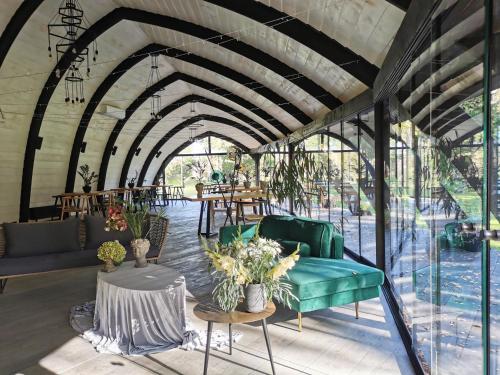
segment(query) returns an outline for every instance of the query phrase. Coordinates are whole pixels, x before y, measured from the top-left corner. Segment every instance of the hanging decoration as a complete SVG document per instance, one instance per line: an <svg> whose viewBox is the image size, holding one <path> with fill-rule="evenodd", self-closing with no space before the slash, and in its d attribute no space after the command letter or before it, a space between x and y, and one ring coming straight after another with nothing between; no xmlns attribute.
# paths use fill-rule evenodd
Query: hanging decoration
<svg viewBox="0 0 500 375"><path fill-rule="evenodd" d="M148 89L157 84L160 80L159 67L158 63L158 59L159 53L154 53L156 54L151 54L151 66L147 82L146 89ZM162 107L161 102L161 97L160 92L164 90L164 88L160 88L160 89L151 95L150 102L151 106L150 113L152 119L161 119L161 115L159 113Z"/></svg>
<svg viewBox="0 0 500 375"><path fill-rule="evenodd" d="M50 20L48 26L48 47L49 57L52 57L52 39L56 39L55 47L57 62L59 62L61 58L68 49L72 49L72 51L75 55L74 59L65 73L65 103L84 103L83 77L80 71L81 66L85 63L87 77L90 73L89 46L78 52L74 47L76 40L89 28L89 23L78 0L63 0L60 4L58 11ZM91 45L93 56L94 63L98 54L97 45L95 39ZM60 76L61 72L59 70L56 74Z"/></svg>
<svg viewBox="0 0 500 375"><path fill-rule="evenodd" d="M196 123L189 126L188 125L189 133L189 142L192 143L196 142L197 140L197 130L202 127L204 126L202 125L204 124Z"/></svg>

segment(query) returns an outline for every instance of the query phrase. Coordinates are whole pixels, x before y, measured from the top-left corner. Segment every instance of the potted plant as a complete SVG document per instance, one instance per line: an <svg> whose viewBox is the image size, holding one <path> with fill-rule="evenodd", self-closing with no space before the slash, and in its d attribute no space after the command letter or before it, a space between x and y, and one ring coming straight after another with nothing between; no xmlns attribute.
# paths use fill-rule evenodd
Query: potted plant
<svg viewBox="0 0 500 375"><path fill-rule="evenodd" d="M134 205L126 203L122 203L122 206L109 207L105 227L105 231L115 230L124 232L129 227L134 239L131 242L131 246L136 262L135 267L142 268L147 266L147 262L146 255L150 248L150 241L146 238L149 233L150 227L148 229L149 213L146 207L147 205L143 204L138 207ZM158 213L159 217L164 215L164 211L159 211Z"/></svg>
<svg viewBox="0 0 500 375"><path fill-rule="evenodd" d="M263 172L264 179L263 179L259 181L259 185L260 187L263 192L267 192L269 182L269 178L273 170L273 168L270 164L262 168L262 174Z"/></svg>
<svg viewBox="0 0 500 375"><path fill-rule="evenodd" d="M243 183L245 188L248 189L251 187L251 180L253 176L253 175L250 169L246 168L244 168L240 171L243 176L245 180Z"/></svg>
<svg viewBox="0 0 500 375"><path fill-rule="evenodd" d="M117 241L107 241L102 244L98 249L97 258L105 262L104 268L101 270L104 272L112 272L116 270L116 266L122 263L125 258L126 254L125 248Z"/></svg>
<svg viewBox="0 0 500 375"><path fill-rule="evenodd" d="M241 299L244 299L245 307L248 312L259 312L264 310L268 302L275 298L289 307L291 298L297 299L292 292L291 284L286 282L288 270L294 266L299 257L298 249L287 257L281 257L281 247L276 241L262 238L257 235L247 243L243 241L240 228L238 235L230 245L215 244L213 250L204 242L205 253L209 257L211 270L215 275L218 282L213 292L214 299L223 311L234 311Z"/></svg>
<svg viewBox="0 0 500 375"><path fill-rule="evenodd" d="M139 171L135 170L135 176L129 179L128 186L131 189L133 189L135 185L135 183L138 177L138 172Z"/></svg>
<svg viewBox="0 0 500 375"><path fill-rule="evenodd" d="M192 174L192 178L197 181L195 188L197 192L197 197L201 197L203 193L203 189L204 185L202 181L203 181L207 167L206 163L199 160L196 160L191 162L188 166L188 167Z"/></svg>
<svg viewBox="0 0 500 375"><path fill-rule="evenodd" d="M93 170L91 173L89 165L88 164L84 164L79 167L79 171L77 172L81 177L83 179L84 185L82 188L85 193L89 193L91 191L93 182L97 180L98 176Z"/></svg>

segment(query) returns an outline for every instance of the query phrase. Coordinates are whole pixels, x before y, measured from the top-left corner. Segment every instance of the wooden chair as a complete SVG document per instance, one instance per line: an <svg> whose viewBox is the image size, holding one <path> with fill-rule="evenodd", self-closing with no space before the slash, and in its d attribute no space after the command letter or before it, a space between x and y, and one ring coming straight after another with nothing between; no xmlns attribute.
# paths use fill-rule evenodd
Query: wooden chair
<svg viewBox="0 0 500 375"><path fill-rule="evenodd" d="M261 220L265 216L265 211L267 211L267 200L259 198L254 198L250 200L240 200L236 201L236 224L238 224L241 219L245 225L248 222L253 222ZM252 207L252 213L249 214L245 213L245 207Z"/></svg>
<svg viewBox="0 0 500 375"><path fill-rule="evenodd" d="M62 194L61 200L62 200L61 208L61 212L60 221L64 220L65 214L71 215L73 212L77 216L81 214L82 216L85 214L91 214L91 208L90 199L91 195L87 194L78 194L72 193L70 194Z"/></svg>

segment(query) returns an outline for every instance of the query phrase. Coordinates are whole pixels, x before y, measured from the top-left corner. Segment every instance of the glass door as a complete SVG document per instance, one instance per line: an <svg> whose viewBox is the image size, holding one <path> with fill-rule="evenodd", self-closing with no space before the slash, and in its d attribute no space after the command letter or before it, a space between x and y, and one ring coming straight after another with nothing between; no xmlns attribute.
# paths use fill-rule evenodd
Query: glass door
<svg viewBox="0 0 500 375"><path fill-rule="evenodd" d="M500 215L500 169L499 165L500 147L500 24L500 5L498 1L490 1L491 24L490 57L489 63L491 64L486 83L489 87L489 109L490 137L489 164L490 180L488 196L491 213L490 218L490 228L500 231L500 225L498 219ZM489 312L489 319L486 320L490 328L484 332L489 336L489 373L493 375L500 375L500 241L496 240L486 244L484 264L485 269L489 268L488 277L483 280L488 289L489 305L485 306Z"/></svg>

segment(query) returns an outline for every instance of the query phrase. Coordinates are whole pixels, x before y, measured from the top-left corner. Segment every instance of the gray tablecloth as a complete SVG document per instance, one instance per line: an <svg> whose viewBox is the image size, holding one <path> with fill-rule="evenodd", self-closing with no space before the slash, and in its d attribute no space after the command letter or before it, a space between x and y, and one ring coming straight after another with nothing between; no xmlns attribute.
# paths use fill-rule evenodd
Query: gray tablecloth
<svg viewBox="0 0 500 375"><path fill-rule="evenodd" d="M94 328L83 333L83 337L89 340L98 351L117 354L137 355L168 350L190 342L196 333L186 328L186 307L185 294L186 290L184 277L172 269L158 265L150 264L145 268L134 268L134 262L126 262L119 267L117 271L110 273L99 272L97 279L97 289L94 319Z"/></svg>

